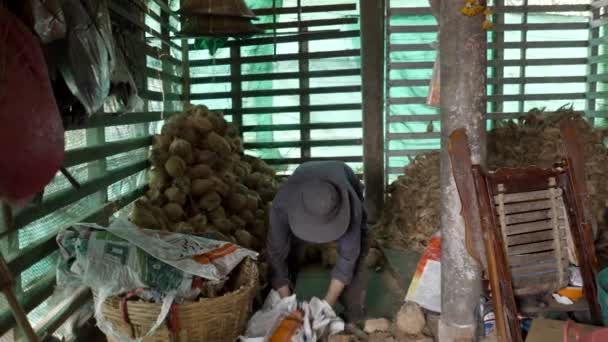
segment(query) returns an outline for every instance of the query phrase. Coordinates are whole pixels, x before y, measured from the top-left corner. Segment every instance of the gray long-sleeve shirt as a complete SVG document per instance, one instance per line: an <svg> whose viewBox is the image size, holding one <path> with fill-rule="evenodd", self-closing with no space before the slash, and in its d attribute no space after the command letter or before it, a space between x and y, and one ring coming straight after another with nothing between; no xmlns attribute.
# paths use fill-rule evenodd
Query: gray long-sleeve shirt
<svg viewBox="0 0 608 342"><path fill-rule="evenodd" d="M270 230L268 235L267 246L268 260L271 273L271 283L274 289L289 285L289 273L287 260L294 242L297 240L290 228L287 213L289 209L287 205L289 197L294 195L289 184L297 182L298 178L304 176L309 177L315 170L322 170L323 177L345 177L355 193L349 192L351 211L351 221L347 230L336 242L337 246L337 257L336 264L332 272L332 277L339 280L347 286L351 281L361 252L366 245L368 237L367 219L363 203L363 190L360 182L350 167L341 162L317 162L304 164L298 168L283 187L279 190L272 203L270 214Z"/></svg>

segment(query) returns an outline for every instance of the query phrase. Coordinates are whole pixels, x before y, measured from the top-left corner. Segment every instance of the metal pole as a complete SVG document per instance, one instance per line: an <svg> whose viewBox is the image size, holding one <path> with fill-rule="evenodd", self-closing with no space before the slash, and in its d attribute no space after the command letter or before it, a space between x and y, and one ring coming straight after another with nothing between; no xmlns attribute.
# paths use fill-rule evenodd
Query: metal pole
<svg viewBox="0 0 608 342"><path fill-rule="evenodd" d="M465 229L461 211L461 204L454 180L447 145L449 136L454 130L464 127L469 138L473 164L485 164L486 136L485 128L486 118L486 72L487 68L486 49L486 32L482 29L483 15L468 17L460 13L465 1L441 1L440 22L442 29L440 33L441 110L442 116L441 126L440 181L441 186L442 282L442 312L439 327L439 341L476 341L481 287L481 268L468 253L465 244Z"/></svg>
<svg viewBox="0 0 608 342"><path fill-rule="evenodd" d="M383 122L384 50L385 0L360 0L361 47L362 89L363 115L364 165L364 175L366 206L369 222L375 222L380 218L384 197L384 147Z"/></svg>

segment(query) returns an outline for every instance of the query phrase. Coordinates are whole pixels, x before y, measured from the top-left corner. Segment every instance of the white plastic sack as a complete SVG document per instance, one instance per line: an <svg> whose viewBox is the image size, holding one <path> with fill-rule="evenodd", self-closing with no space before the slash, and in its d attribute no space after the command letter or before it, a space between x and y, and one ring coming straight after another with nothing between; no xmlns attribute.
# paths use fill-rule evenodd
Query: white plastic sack
<svg viewBox="0 0 608 342"><path fill-rule="evenodd" d="M276 291L271 291L266 300L261 310L255 313L248 323L245 335L240 337L240 342L267 342L283 318L295 310L299 308L304 311L304 323L302 327L292 339L292 342L307 342L317 341L325 336L337 334L344 331L344 323L335 313L329 304L323 300L316 298L312 298L310 302L305 301L298 303L295 295L281 299L279 295Z"/></svg>

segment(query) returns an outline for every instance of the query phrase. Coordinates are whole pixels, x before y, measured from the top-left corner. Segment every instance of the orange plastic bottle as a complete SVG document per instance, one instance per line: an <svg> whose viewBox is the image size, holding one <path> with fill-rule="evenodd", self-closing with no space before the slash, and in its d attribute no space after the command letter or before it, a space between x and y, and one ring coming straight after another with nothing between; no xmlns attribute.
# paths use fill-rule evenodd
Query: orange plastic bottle
<svg viewBox="0 0 608 342"><path fill-rule="evenodd" d="M297 309L282 320L271 336L268 342L290 342L292 338L296 333L303 325L304 311Z"/></svg>

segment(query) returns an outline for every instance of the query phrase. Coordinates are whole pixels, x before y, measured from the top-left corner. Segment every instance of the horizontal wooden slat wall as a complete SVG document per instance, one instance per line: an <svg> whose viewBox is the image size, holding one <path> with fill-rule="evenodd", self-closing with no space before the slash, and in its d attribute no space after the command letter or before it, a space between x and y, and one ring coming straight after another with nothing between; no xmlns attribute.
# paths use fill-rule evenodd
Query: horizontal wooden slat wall
<svg viewBox="0 0 608 342"><path fill-rule="evenodd" d="M17 296L40 335L53 333L79 308L91 299L90 294L82 289L65 298L65 294L54 293L57 253L56 233L76 222L90 222L107 223L111 215L117 210L123 209L145 192L148 148L152 141L151 135L157 131L162 120L172 113L181 109L182 101L187 101L188 92L181 91L187 82L187 44L173 37L179 30L179 20L169 7L168 0L110 0L110 11L113 24L121 26L120 32L132 38L132 49L127 52L126 57L135 69L131 70L144 105L140 112L116 115L107 109L93 115L85 126L66 130L66 156L64 165L81 184L79 189L72 188L60 173L47 187L41 203L30 205L14 213L14 230L9 230L5 226L0 232L0 245L11 270L17 277ZM0 340L16 340L20 337L15 328L15 322L5 302L0 303Z"/></svg>
<svg viewBox="0 0 608 342"><path fill-rule="evenodd" d="M497 6L493 7L495 28L488 32L488 128L496 120L515 118L535 107L545 107L549 111L572 103L576 109L583 110L587 109L590 116L602 115L588 108L594 98L603 94L594 90L587 92L588 82L587 67L594 59L587 54L590 45L595 41L589 39L589 5L530 5L524 0L523 6ZM440 126L441 116L439 110L426 104L435 56L435 47L431 44L436 40L437 26L426 1L412 1L388 0L390 5L387 21L387 56L386 140L389 147L386 156L386 181L390 181L403 172L403 168L417 155L437 150L440 145ZM590 77L600 77L604 75L595 74Z"/></svg>
<svg viewBox="0 0 608 342"><path fill-rule="evenodd" d="M230 41L214 57L192 44L190 50L191 98L193 103L204 104L211 108L223 111L227 118L239 127L244 139L246 153L261 157L282 173L290 173L294 167L305 161L334 160L343 160L361 171L362 159L361 88L359 62L360 55L357 1L351 3L312 5L303 0L300 11L296 5L296 1L284 1L281 8L253 9L261 23L257 25L266 30L266 34L254 38ZM337 49L334 43L350 42L346 49ZM277 34L273 35L273 28L277 28Z"/></svg>
<svg viewBox="0 0 608 342"><path fill-rule="evenodd" d="M608 22L608 1L604 0L593 0L591 4L591 19L590 28L589 51L588 84L588 92L587 100L588 114L595 118L596 123L605 127L608 116L608 110L607 103L608 93L606 85L608 82L608 72L606 69L606 62L608 58L605 47L608 42L606 35L606 30Z"/></svg>

